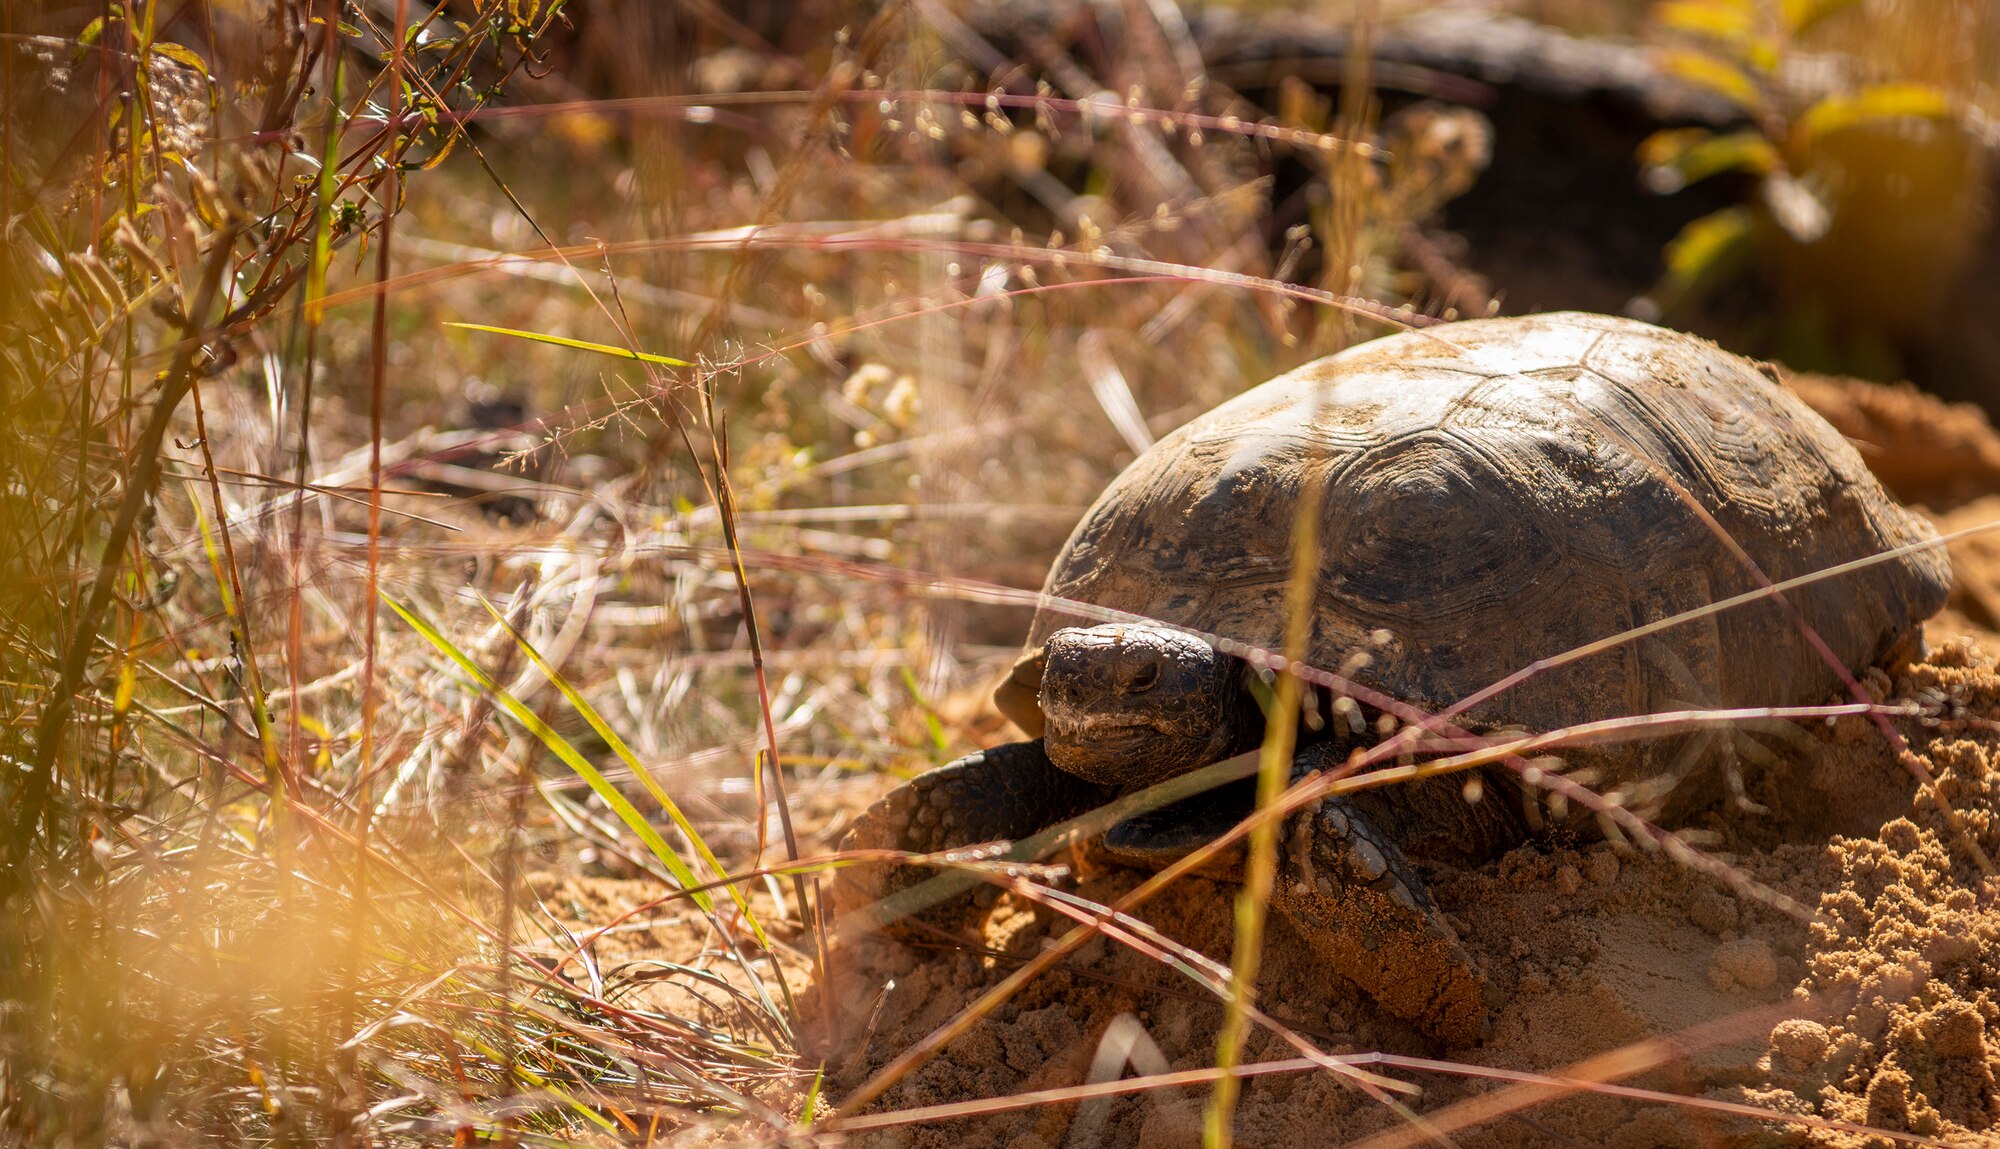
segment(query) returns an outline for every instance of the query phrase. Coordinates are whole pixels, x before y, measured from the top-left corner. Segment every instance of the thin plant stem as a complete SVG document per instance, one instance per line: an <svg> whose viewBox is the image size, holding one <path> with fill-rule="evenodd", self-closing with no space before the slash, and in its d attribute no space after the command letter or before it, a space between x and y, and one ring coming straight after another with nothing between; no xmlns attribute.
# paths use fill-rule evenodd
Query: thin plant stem
<svg viewBox="0 0 2000 1149"><path fill-rule="evenodd" d="M1259 818L1250 830L1244 882L1234 901L1235 935L1228 994L1216 1048L1217 1068L1227 1071L1237 1066L1242 1055L1248 1009L1254 1002L1265 937L1265 924L1276 873L1280 818ZM1311 639L1320 570L1319 521L1326 488L1322 472L1315 469L1301 491L1292 526L1292 566L1285 594L1285 658L1291 666L1304 665ZM1261 747L1255 801L1259 811L1277 806L1290 782L1305 683L1296 672L1278 674ZM1206 1149L1228 1149L1233 1144L1235 1111L1242 1079L1231 1071L1217 1077L1204 1116L1203 1142Z"/></svg>

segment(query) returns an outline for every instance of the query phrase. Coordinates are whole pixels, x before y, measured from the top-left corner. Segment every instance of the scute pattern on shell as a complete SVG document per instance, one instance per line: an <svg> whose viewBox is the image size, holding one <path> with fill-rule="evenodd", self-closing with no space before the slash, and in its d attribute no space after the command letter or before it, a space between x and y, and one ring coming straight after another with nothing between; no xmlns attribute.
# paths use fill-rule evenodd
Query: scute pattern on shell
<svg viewBox="0 0 2000 1149"><path fill-rule="evenodd" d="M1360 676L1370 686L1422 706L1443 707L1539 659L1757 586L1708 517L1775 581L1935 537L1933 528L1889 499L1853 448L1799 400L1749 362L1697 338L1621 318L1565 313L1449 324L1368 342L1253 388L1164 438L1111 484L1078 525L1045 584L1049 592L1276 649L1281 643L1294 514L1309 483L1325 482L1319 533L1322 554L1311 661L1333 669L1380 629L1393 635ZM1549 729L1594 719L1691 707L1753 707L1819 701L1840 685L1782 605L1766 600L1682 625L1534 678L1473 712L1475 721ZM1789 593L1789 601L1843 662L1858 669L1879 659L1945 602L1950 570L1942 548L1928 548ZM1644 777L1678 751L1660 743L1637 749L1627 776ZM1029 650L1072 619L1045 609L1034 624Z"/></svg>

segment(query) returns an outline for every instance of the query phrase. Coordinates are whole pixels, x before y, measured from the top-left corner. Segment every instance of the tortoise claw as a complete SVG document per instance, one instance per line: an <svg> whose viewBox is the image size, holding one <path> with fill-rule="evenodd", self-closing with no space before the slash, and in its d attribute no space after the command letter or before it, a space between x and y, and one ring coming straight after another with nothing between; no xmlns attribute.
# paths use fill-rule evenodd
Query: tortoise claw
<svg viewBox="0 0 2000 1149"><path fill-rule="evenodd" d="M1391 1012L1452 1045L1471 1044L1485 1035L1488 1021L1484 978L1393 839L1355 807L1339 799L1329 799L1295 817L1272 902L1331 964Z"/></svg>
<svg viewBox="0 0 2000 1149"><path fill-rule="evenodd" d="M1105 862L1151 871L1162 870L1232 829L1255 809L1255 779L1248 779L1190 797L1170 806L1126 818L1110 827L1094 847L1094 852ZM1243 882L1246 851L1240 840L1197 870L1203 876L1226 882Z"/></svg>

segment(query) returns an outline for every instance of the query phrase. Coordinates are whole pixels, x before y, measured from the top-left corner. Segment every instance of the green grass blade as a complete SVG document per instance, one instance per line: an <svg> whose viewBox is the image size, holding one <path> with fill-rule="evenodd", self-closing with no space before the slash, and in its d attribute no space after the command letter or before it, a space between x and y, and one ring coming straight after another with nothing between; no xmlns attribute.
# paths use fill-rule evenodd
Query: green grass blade
<svg viewBox="0 0 2000 1149"><path fill-rule="evenodd" d="M816 1118L818 1105L820 1099L824 1081L824 1064L816 1069L809 1091L804 1101L799 1122L801 1128L810 1128Z"/></svg>
<svg viewBox="0 0 2000 1149"><path fill-rule="evenodd" d="M907 665L900 669L902 681L922 712L931 741L934 764L941 765L949 759L950 743L935 707L925 695L913 672Z"/></svg>
<svg viewBox="0 0 2000 1149"><path fill-rule="evenodd" d="M697 889L702 883L638 809L571 744L498 683L432 625L383 592L382 599L400 617L483 688L507 714L536 737L586 783L642 841L673 877L707 913L715 912L710 895Z"/></svg>
<svg viewBox="0 0 2000 1149"><path fill-rule="evenodd" d="M579 1115L606 1132L616 1134L620 1132L619 1126L565 1089L515 1059L512 1064L513 1072L519 1079L559 1100ZM509 1060L503 1052L474 1034L464 1033L457 1036L496 1064L508 1064ZM397 604L390 602L392 609Z"/></svg>
<svg viewBox="0 0 2000 1149"><path fill-rule="evenodd" d="M474 323L447 321L445 326L507 336L547 344L588 351L613 357L668 366L683 367L694 366L690 362L675 358L636 351L621 347L546 334Z"/></svg>
<svg viewBox="0 0 2000 1149"><path fill-rule="evenodd" d="M223 567L224 555L213 532L197 487L191 479L185 482L190 505L194 512L204 550L228 624L232 644L240 645L243 685L250 696L252 724L257 736L277 826L285 827L287 795L281 757L270 718L267 700L253 652L243 637L246 628L229 578Z"/></svg>
<svg viewBox="0 0 2000 1149"><path fill-rule="evenodd" d="M491 602L481 595L480 601L521 650L560 692L576 711L631 771L673 821L717 878L728 879L728 873L677 804L639 760L637 756L595 709L525 637L517 632ZM737 883L729 881L725 886L761 945L768 950L771 944Z"/></svg>

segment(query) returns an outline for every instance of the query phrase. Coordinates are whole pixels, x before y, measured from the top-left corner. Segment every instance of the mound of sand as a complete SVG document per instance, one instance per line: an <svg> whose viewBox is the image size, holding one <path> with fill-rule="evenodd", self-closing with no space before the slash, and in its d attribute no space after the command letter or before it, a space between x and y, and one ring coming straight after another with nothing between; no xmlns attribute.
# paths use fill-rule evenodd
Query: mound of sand
<svg viewBox="0 0 2000 1149"><path fill-rule="evenodd" d="M2000 488L2000 441L1985 413L1971 404L1944 402L1905 383L1889 387L1852 379L1790 372L1783 377L1788 386L1855 444L1879 479L1901 500L1940 511Z"/></svg>
<svg viewBox="0 0 2000 1149"><path fill-rule="evenodd" d="M1331 1053L1373 1051L1531 1073L1582 1076L1722 1103L1704 1110L1576 1090L1545 1091L1534 1105L1511 1104L1525 1087L1461 1072L1385 1070L1423 1090L1407 1103L1467 1146L1890 1145L1891 1139L1830 1124L1864 1125L1953 1144L2000 1145L2000 882L1989 859L2000 855L2000 676L1978 644L2000 624L2000 537L1983 535L1952 547L1960 590L1929 634L1935 652L1894 679L1872 672L1875 694L1922 703L1926 717L1897 722L1914 755L1900 758L1867 718L1737 735L1739 758L1754 763L1746 805L1713 812L1699 827L1708 851L1810 912L1796 915L1661 856L1600 843L1535 842L1477 869L1429 868L1433 892L1489 978L1496 1004L1490 1036L1470 1048L1438 1048L1360 993L1275 922L1258 987L1263 1008ZM871 1107L884 1112L1212 1064L1221 1009L1206 992L1155 960L1098 938L978 1023ZM833 963L843 1019L828 1038L832 1093L852 1088L955 1015L1070 923L1005 898L979 938L918 950L875 937L852 945ZM1903 497L1928 504L1946 530L2000 518L2000 443L1983 417L1912 392L1810 378L1793 384L1852 438ZM972 1148L1198 1144L1208 1091L1204 1085L871 1131L862 1143ZM1425 1144L1411 1123L1328 1072L1300 1072L1247 1081L1238 1113L1239 1145ZM1223 962L1231 955L1233 887L1191 878L1137 913L1163 932ZM1076 892L1107 904L1139 884L1140 874L1083 871ZM1270 1033L1253 1034L1245 1060L1290 1059L1296 1051ZM1785 1126L1728 1110L1746 1104L1819 1121Z"/></svg>

